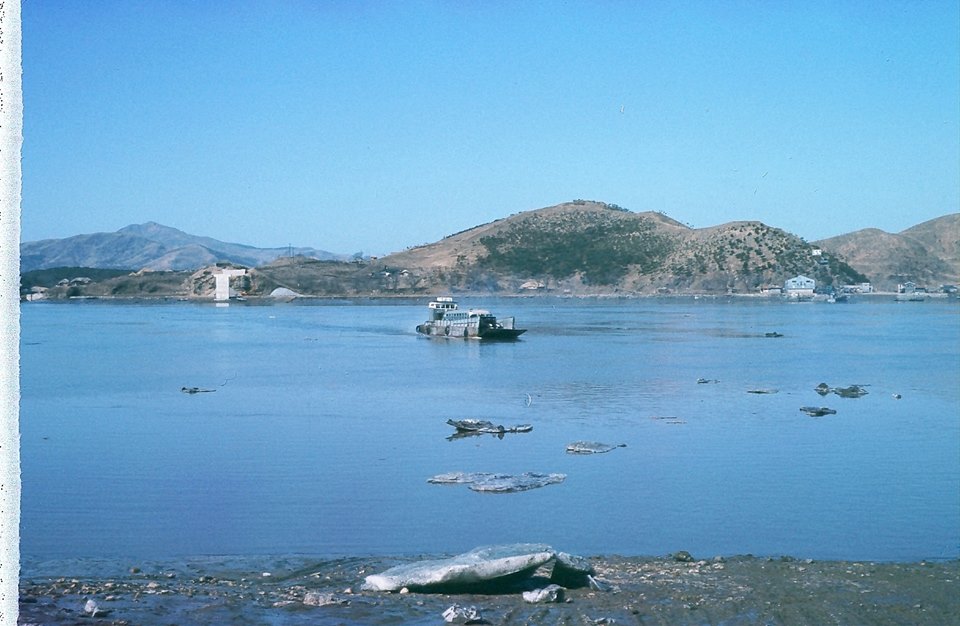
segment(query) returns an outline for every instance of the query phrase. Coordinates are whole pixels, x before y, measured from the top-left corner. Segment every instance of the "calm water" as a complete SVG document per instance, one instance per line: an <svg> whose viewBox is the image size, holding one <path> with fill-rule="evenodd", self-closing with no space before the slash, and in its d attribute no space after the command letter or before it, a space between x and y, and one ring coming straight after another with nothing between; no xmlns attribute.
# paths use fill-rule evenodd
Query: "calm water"
<svg viewBox="0 0 960 626"><path fill-rule="evenodd" d="M22 551L25 559L92 557L161 558L214 554L244 555L306 553L325 556L456 552L491 543L544 542L563 550L588 554L660 555L682 549L703 557L746 553L836 559L912 560L960 556L960 306L946 302L818 304L678 299L608 300L505 300L476 301L530 329L520 343L496 344L425 339L412 330L426 317L425 302L212 307L194 304L33 303L22 307ZM567 473L565 483L519 494L477 494L462 486L429 485L427 477L448 471ZM446 419L469 417L533 426L532 433L451 440ZM603 455L568 456L565 445L578 439L628 445ZM868 385L869 395L855 400L815 394L819 382L833 386ZM838 414L814 419L798 411L808 405L833 407ZM216 389L213 393L183 394L181 386ZM777 394L748 394L748 390L777 389Z"/></svg>

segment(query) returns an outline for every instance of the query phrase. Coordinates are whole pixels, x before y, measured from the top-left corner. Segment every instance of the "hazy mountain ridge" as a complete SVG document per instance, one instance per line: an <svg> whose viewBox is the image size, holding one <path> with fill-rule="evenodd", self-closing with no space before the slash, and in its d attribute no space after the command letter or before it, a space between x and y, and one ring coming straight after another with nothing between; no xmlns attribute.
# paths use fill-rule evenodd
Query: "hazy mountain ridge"
<svg viewBox="0 0 960 626"><path fill-rule="evenodd" d="M319 259L313 254L296 254L304 249L271 249L267 255L261 249L197 237L153 223L127 227L119 232L73 237L65 252L49 241L23 245L42 257L46 265L92 266L92 261L118 263L149 259L149 263L126 265L130 269L188 269L175 278L164 272L143 272L60 289L64 294L125 297L158 294L208 296L213 287L211 266L221 262L251 268L236 288L249 295L266 295L279 286L301 294L330 296L411 295L448 292L597 294L612 293L757 293L762 287L781 285L785 279L800 274L816 279L820 287L871 281L878 290L889 291L908 279L932 289L960 281L960 214L946 215L892 235L873 228L811 243L795 235L757 221L740 221L695 230L657 212L635 213L600 202L580 200L519 213L456 233L440 240L367 262Z"/></svg>
<svg viewBox="0 0 960 626"><path fill-rule="evenodd" d="M115 232L78 235L62 239L52 239L20 243L21 272L58 267L82 267L162 271L192 270L220 262L249 266L262 265L291 254L326 260L345 260L347 256L304 247L260 248L242 244L223 242L209 237L197 236L152 221L143 224L127 226Z"/></svg>

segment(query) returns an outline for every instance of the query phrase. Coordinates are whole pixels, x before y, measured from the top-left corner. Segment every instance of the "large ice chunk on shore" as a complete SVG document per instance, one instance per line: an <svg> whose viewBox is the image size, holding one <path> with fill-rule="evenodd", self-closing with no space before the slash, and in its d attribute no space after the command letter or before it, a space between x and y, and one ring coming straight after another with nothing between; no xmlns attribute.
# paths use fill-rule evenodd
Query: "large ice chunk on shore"
<svg viewBox="0 0 960 626"><path fill-rule="evenodd" d="M556 553L550 546L543 544L511 544L505 545L481 547L447 559L430 560L398 566L375 575L367 576L362 589L374 591L397 591L405 587L412 590L435 591L473 586L530 575L539 567L553 559Z"/></svg>

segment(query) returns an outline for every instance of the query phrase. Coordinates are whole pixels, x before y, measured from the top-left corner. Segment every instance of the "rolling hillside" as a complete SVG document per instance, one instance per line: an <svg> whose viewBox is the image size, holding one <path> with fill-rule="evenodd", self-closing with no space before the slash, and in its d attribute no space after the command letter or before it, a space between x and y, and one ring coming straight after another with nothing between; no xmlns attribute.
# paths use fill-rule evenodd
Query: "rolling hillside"
<svg viewBox="0 0 960 626"><path fill-rule="evenodd" d="M23 244L24 267L72 267L69 271L28 272L23 285L53 288L55 276L70 283L50 290L49 297L88 296L136 297L143 296L208 297L213 289L213 265L234 265L250 269L237 288L249 296L267 295L279 288L300 294L325 296L418 295L445 293L651 294L656 293L757 293L763 286L782 285L785 279L801 274L814 278L822 288L870 281L880 290L895 290L897 283L910 280L930 288L960 282L960 214L947 215L893 235L871 228L813 243L775 227L754 221L735 222L693 230L658 212L635 213L600 202L578 200L550 207L522 212L377 260L346 260L312 249L261 249L197 237L153 223L128 227L116 233L84 235L64 240ZM99 275L90 281L68 281L83 274L82 267L139 269L119 275Z"/></svg>

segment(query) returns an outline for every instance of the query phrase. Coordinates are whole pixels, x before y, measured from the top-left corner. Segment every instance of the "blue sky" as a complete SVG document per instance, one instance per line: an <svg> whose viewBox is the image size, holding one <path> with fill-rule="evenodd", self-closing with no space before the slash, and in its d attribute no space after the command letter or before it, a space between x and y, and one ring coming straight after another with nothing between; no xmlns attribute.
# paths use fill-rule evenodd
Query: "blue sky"
<svg viewBox="0 0 960 626"><path fill-rule="evenodd" d="M223 2L22 0L24 118L22 236L24 241L116 230L129 224L156 221L195 234L259 246L303 245L341 253L387 254L512 214L579 198L607 201L635 211L657 210L697 228L754 218L812 240L871 226L894 232L960 209L960 8L955 2L646 2L352 1Z"/></svg>

